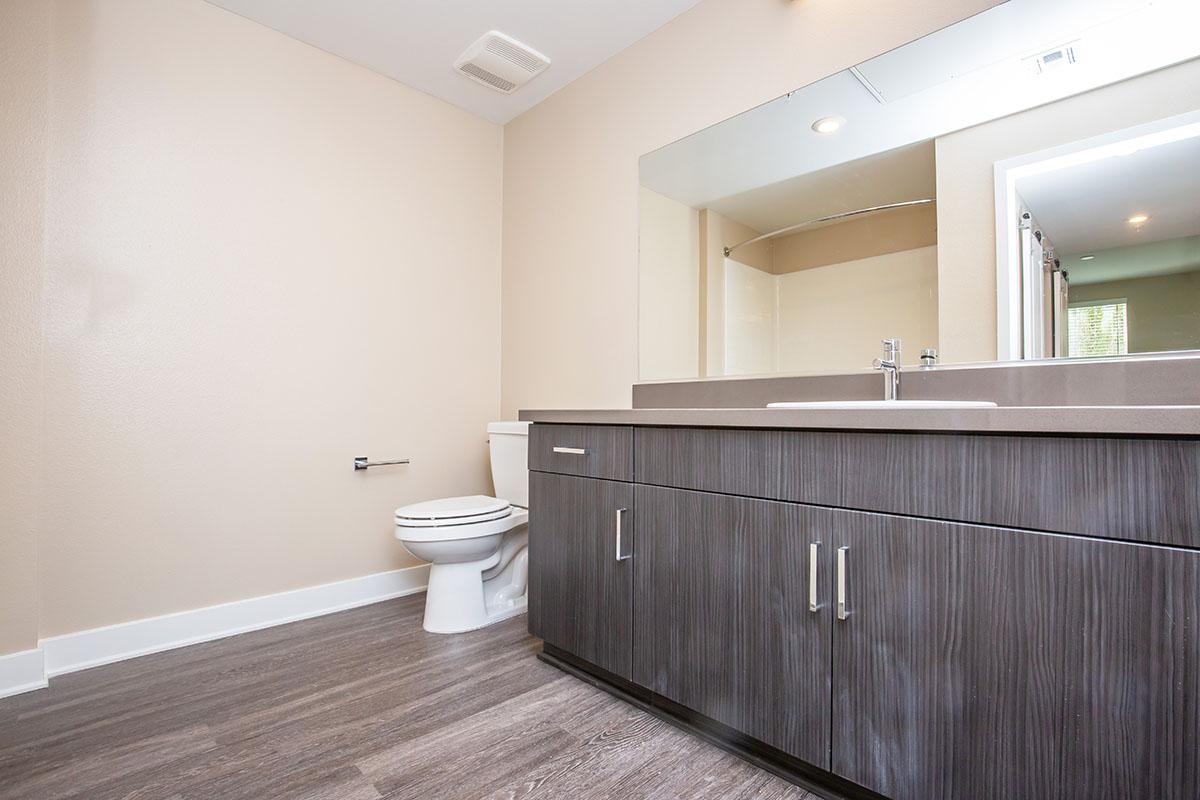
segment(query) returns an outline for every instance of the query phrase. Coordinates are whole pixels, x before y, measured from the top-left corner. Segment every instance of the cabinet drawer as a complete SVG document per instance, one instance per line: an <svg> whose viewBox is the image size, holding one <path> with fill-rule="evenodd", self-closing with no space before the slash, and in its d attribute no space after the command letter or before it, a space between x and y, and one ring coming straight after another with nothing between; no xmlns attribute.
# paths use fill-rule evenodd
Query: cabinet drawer
<svg viewBox="0 0 1200 800"><path fill-rule="evenodd" d="M850 508L984 524L1192 547L1200 546L1200 441L1172 440L914 434L845 433L843 437L844 489L841 505Z"/></svg>
<svg viewBox="0 0 1200 800"><path fill-rule="evenodd" d="M634 437L639 483L760 498L785 500L836 506L839 498L840 435L822 432L725 429L638 428Z"/></svg>
<svg viewBox="0 0 1200 800"><path fill-rule="evenodd" d="M625 481L633 481L633 432L631 427L575 425L536 424L531 427L529 446L529 469L539 471Z"/></svg>
<svg viewBox="0 0 1200 800"><path fill-rule="evenodd" d="M1200 544L1200 441L947 434L664 428L638 428L634 434L639 483L954 521L1192 547Z"/></svg>

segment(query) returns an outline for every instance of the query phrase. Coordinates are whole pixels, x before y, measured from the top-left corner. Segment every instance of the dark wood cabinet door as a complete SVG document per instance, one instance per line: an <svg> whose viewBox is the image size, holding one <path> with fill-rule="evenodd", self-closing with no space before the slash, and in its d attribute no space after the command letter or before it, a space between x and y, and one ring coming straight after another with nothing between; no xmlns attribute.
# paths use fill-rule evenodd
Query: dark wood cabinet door
<svg viewBox="0 0 1200 800"><path fill-rule="evenodd" d="M964 798L1021 798L1025 800L1195 800L1200 791L1200 552L853 512L838 512L836 547L844 547L846 614L834 623L832 771L896 800L960 800Z"/></svg>
<svg viewBox="0 0 1200 800"><path fill-rule="evenodd" d="M699 492L638 485L637 490L638 543L635 559L634 682L823 769L829 766L831 630L829 548L831 511L819 508ZM819 608L810 611L810 544L818 543L815 591Z"/></svg>
<svg viewBox="0 0 1200 800"><path fill-rule="evenodd" d="M528 606L529 631L550 644L626 679L631 677L632 641L632 588L634 533L634 490L632 484L531 471L529 539L530 575ZM618 511L620 515L623 560L617 560Z"/></svg>

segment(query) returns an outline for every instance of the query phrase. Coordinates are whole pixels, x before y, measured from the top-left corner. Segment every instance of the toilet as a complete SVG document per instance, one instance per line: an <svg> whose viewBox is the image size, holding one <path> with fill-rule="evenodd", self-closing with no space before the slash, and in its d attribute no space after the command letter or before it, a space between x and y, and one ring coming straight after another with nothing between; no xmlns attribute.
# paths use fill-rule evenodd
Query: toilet
<svg viewBox="0 0 1200 800"><path fill-rule="evenodd" d="M528 512L527 440L529 422L493 422L488 425L491 471L497 497L478 495L432 500L398 508L395 513L395 535L411 554L430 563L423 628L431 633L456 633L473 630L525 613L528 576L527 532Z"/></svg>

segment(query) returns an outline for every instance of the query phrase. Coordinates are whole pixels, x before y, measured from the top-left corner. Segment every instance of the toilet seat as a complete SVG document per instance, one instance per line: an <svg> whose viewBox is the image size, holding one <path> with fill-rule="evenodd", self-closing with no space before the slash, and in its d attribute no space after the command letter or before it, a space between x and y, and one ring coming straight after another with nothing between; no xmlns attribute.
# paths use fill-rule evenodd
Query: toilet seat
<svg viewBox="0 0 1200 800"><path fill-rule="evenodd" d="M416 542L428 542L475 538L503 533L527 521L527 512L502 499L476 495L427 501L398 508L395 513L395 521L399 539Z"/></svg>
<svg viewBox="0 0 1200 800"><path fill-rule="evenodd" d="M395 514L396 524L405 527L436 527L472 524L501 518L511 514L511 507L507 500L477 495L445 498L413 504L396 509Z"/></svg>

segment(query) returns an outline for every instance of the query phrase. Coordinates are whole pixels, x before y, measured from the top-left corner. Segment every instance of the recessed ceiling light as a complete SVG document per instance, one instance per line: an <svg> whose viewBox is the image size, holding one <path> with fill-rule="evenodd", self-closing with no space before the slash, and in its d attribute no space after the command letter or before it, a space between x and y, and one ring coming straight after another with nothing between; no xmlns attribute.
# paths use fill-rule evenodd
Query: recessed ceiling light
<svg viewBox="0 0 1200 800"><path fill-rule="evenodd" d="M812 130L821 134L831 134L836 132L845 124L845 119L838 116L828 116L816 120L812 125Z"/></svg>
<svg viewBox="0 0 1200 800"><path fill-rule="evenodd" d="M1127 219L1127 223L1133 225L1139 225L1146 222L1150 219L1149 215L1143 213L1139 213L1132 216Z"/></svg>
<svg viewBox="0 0 1200 800"><path fill-rule="evenodd" d="M1087 261L1094 260L1096 256L1092 255L1085 255L1080 257L1079 261Z"/></svg>

